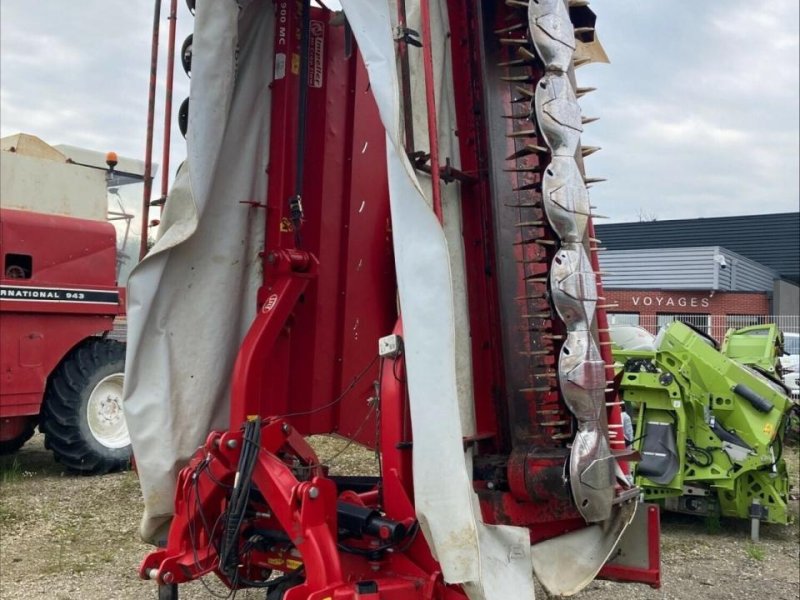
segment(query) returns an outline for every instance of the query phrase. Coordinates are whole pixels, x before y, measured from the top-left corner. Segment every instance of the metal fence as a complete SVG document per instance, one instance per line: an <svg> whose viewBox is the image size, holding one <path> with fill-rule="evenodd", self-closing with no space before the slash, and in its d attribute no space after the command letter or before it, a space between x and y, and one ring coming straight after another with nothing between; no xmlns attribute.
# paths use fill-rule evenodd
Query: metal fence
<svg viewBox="0 0 800 600"><path fill-rule="evenodd" d="M731 328L741 328L753 325L768 324L776 324L785 333L800 334L800 315L722 315L700 314L646 314L642 315L634 313L609 313L609 323L614 324L639 325L654 334L658 332L659 328L673 321L681 321L698 328L717 340L722 341L727 330Z"/></svg>

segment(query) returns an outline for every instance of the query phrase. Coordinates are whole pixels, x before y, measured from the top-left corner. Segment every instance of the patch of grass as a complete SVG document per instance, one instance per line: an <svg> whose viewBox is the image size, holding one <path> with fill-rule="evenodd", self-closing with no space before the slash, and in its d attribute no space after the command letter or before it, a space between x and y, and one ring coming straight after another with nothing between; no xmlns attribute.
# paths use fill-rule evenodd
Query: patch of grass
<svg viewBox="0 0 800 600"><path fill-rule="evenodd" d="M760 561L764 560L765 556L765 552L763 548L755 544L751 544L747 547L746 552L749 557L754 560Z"/></svg>
<svg viewBox="0 0 800 600"><path fill-rule="evenodd" d="M706 516L704 521L706 532L711 535L719 534L722 530L722 526L721 521L719 514L712 514Z"/></svg>
<svg viewBox="0 0 800 600"><path fill-rule="evenodd" d="M118 476L120 479L118 483L118 488L120 493L135 497L141 495L141 489L139 480L137 474L132 471L128 471L119 474Z"/></svg>
<svg viewBox="0 0 800 600"><path fill-rule="evenodd" d="M22 469L17 457L15 456L13 460L0 462L0 485L5 485L17 482L22 479Z"/></svg>

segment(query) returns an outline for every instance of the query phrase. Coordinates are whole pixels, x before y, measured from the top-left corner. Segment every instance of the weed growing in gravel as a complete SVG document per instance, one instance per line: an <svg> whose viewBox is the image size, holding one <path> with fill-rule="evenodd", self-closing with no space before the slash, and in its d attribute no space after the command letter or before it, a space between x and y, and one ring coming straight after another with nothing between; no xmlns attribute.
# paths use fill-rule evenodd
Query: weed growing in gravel
<svg viewBox="0 0 800 600"><path fill-rule="evenodd" d="M705 517L705 526L706 532L710 535L715 535L720 533L722 529L721 520L719 514L712 514Z"/></svg>
<svg viewBox="0 0 800 600"><path fill-rule="evenodd" d="M22 479L22 473L21 466L16 456L11 462L3 461L0 464L0 485L4 485L16 482Z"/></svg>
<svg viewBox="0 0 800 600"><path fill-rule="evenodd" d="M137 474L132 471L127 471L118 475L119 479L118 486L120 492L132 497L141 497L141 490L139 480Z"/></svg>
<svg viewBox="0 0 800 600"><path fill-rule="evenodd" d="M747 548L746 552L749 557L754 560L761 561L765 559L765 553L764 549L754 544L750 544Z"/></svg>

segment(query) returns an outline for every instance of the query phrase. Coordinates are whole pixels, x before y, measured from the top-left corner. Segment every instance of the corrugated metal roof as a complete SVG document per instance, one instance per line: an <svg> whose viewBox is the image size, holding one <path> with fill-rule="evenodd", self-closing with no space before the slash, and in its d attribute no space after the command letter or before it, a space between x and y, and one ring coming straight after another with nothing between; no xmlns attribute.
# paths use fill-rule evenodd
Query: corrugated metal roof
<svg viewBox="0 0 800 600"><path fill-rule="evenodd" d="M639 249L682 248L721 246L778 272L782 278L800 284L800 212L731 217L705 218L596 225L597 237L602 240L602 245L611 251Z"/></svg>
<svg viewBox="0 0 800 600"><path fill-rule="evenodd" d="M599 254L604 286L609 289L711 290L747 292L751 291L772 292L774 279L779 276L776 272L734 252L715 246L710 247L641 249L609 251Z"/></svg>

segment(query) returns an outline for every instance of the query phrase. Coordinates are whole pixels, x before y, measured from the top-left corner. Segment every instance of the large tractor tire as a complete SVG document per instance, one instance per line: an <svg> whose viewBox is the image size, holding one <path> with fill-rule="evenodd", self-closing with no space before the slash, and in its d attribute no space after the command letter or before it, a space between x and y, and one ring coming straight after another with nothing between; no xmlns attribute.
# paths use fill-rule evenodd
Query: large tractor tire
<svg viewBox="0 0 800 600"><path fill-rule="evenodd" d="M45 447L52 451L58 461L72 471L84 474L103 474L128 467L130 463L131 446L122 406L122 392L125 358L125 345L115 340L93 338L82 343L69 353L51 376L47 388L39 427L45 433Z"/></svg>

